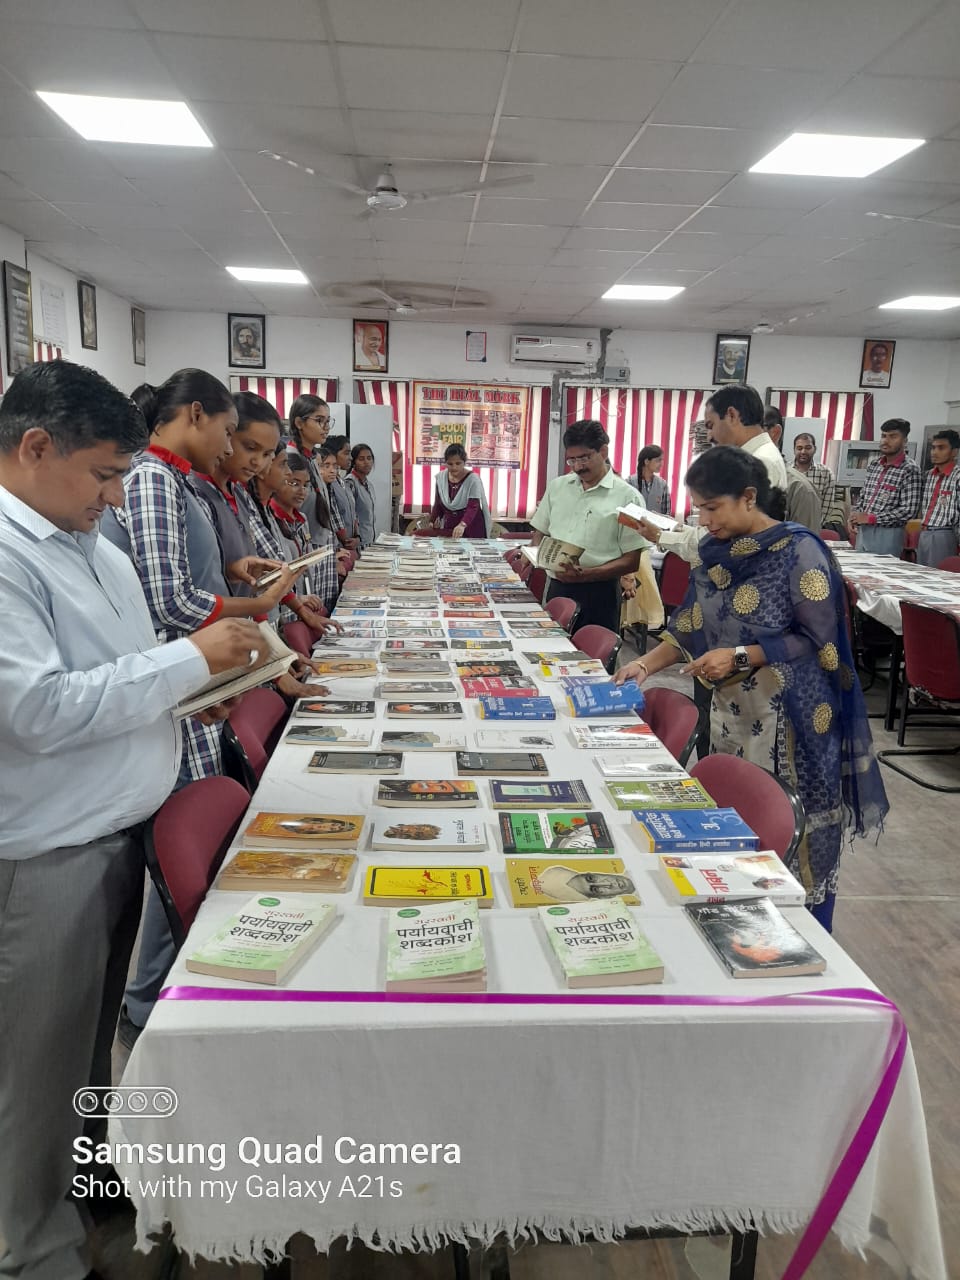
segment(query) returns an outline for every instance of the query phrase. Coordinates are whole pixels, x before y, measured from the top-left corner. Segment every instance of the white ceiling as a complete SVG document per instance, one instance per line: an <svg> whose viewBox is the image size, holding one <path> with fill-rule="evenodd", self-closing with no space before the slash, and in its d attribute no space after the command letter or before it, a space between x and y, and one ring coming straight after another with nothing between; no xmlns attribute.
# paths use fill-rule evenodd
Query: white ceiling
<svg viewBox="0 0 960 1280"><path fill-rule="evenodd" d="M960 2L954 0L592 0L203 0L0 0L0 221L24 234L29 249L147 306L191 310L254 310L308 316L351 316L373 287L457 308L424 319L717 331L747 329L763 319L794 333L960 337L960 314L878 314L878 303L910 292L960 293L960 229L866 217L869 210L960 224ZM34 97L37 89L186 99L218 145L212 152L85 143ZM929 143L869 180L830 180L748 174L749 166L795 129L923 136ZM529 184L369 215L361 199L258 154L265 147L369 188L388 159L402 191L443 188L524 173ZM303 268L311 289L242 285L225 275L225 264ZM599 296L615 282L683 284L687 291L666 305L606 303Z"/></svg>

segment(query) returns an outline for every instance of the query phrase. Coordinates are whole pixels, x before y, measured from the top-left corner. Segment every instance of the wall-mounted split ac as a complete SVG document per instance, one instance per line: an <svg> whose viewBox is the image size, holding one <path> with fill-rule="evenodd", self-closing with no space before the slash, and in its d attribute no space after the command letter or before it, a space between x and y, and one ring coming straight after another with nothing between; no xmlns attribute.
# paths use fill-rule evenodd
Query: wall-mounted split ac
<svg viewBox="0 0 960 1280"><path fill-rule="evenodd" d="M510 360L513 364L548 365L578 370L595 368L600 352L600 343L598 338L569 335L555 335L513 334L511 340Z"/></svg>

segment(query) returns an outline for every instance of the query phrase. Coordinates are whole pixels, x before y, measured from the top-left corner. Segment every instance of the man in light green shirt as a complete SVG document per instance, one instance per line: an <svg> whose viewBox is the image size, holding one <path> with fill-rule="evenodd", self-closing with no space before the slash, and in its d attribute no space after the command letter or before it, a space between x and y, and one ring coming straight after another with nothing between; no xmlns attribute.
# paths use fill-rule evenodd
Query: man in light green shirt
<svg viewBox="0 0 960 1280"><path fill-rule="evenodd" d="M567 428L563 436L566 466L571 473L551 480L531 520L536 545L547 535L585 548L577 563L562 570L548 570L549 583L546 598L564 597L576 600L581 606L577 627L596 623L617 633L619 621L619 577L636 572L642 549L650 544L638 533L617 521L617 507L637 502L637 491L609 469L607 458L609 438L599 422L584 419Z"/></svg>

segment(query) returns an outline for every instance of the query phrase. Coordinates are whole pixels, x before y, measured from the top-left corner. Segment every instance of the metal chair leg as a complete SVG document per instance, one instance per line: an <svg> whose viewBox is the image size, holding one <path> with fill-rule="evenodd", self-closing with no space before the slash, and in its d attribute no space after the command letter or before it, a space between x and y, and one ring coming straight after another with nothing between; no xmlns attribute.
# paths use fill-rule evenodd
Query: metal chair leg
<svg viewBox="0 0 960 1280"><path fill-rule="evenodd" d="M454 1276L455 1280L469 1280L470 1272L469 1252L466 1246L455 1241L451 1246Z"/></svg>
<svg viewBox="0 0 960 1280"><path fill-rule="evenodd" d="M758 1233L755 1229L745 1232L732 1231L731 1256L729 1274L729 1280L754 1280L756 1259L758 1244Z"/></svg>

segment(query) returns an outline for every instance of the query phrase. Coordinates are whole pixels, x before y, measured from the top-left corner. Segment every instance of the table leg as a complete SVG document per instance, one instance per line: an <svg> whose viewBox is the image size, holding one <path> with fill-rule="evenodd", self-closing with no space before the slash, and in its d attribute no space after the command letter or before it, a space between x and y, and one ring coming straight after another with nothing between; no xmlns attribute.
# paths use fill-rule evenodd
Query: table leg
<svg viewBox="0 0 960 1280"><path fill-rule="evenodd" d="M886 715L884 724L885 730L893 731L897 716L897 703L899 688L899 678L900 664L903 658L903 641L901 635L893 633L893 647L891 653Z"/></svg>
<svg viewBox="0 0 960 1280"><path fill-rule="evenodd" d="M454 1242L451 1246L454 1276L455 1280L469 1280L470 1272L469 1250L466 1246L458 1242Z"/></svg>
<svg viewBox="0 0 960 1280"><path fill-rule="evenodd" d="M758 1233L755 1229L745 1232L732 1231L731 1256L729 1274L729 1280L754 1280L756 1259L758 1244Z"/></svg>

